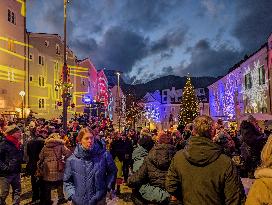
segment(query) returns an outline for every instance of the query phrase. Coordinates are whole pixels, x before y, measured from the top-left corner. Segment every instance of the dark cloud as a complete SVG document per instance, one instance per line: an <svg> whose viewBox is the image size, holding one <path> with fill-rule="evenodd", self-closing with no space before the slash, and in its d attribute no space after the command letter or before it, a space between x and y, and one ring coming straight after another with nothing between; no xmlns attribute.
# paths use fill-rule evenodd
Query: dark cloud
<svg viewBox="0 0 272 205"><path fill-rule="evenodd" d="M144 67L140 67L136 69L138 75L142 74L141 73L144 69Z"/></svg>
<svg viewBox="0 0 272 205"><path fill-rule="evenodd" d="M264 0L260 1L252 0L241 0L237 2L236 10L237 16L237 20L232 33L239 41L244 51L243 52L249 53L253 52L259 48L259 47L265 43L269 35L272 31L272 17L271 13L272 9L272 0Z"/></svg>
<svg viewBox="0 0 272 205"><path fill-rule="evenodd" d="M139 60L145 57L148 52L148 40L142 36L137 33L125 29L121 27L112 27L107 31L103 37L103 41L99 44L96 50L90 53L95 64L99 68L104 68L102 67L121 70L125 73L130 72L135 63Z"/></svg>
<svg viewBox="0 0 272 205"><path fill-rule="evenodd" d="M137 0L137 2L134 1L136 0L126 0L128 1L123 1L125 2L123 6L123 12L124 22L129 26L131 25L142 30L151 30L159 26L162 22L166 22L167 20L166 16L170 13L174 11L174 9L180 8L183 4L184 0L159 1L157 0Z"/></svg>
<svg viewBox="0 0 272 205"><path fill-rule="evenodd" d="M92 38L74 38L76 39L71 39L70 44L77 56L81 59L86 57L89 56L90 53L95 51L98 47L97 42Z"/></svg>
<svg viewBox="0 0 272 205"><path fill-rule="evenodd" d="M182 75L186 75L188 73L193 76L216 76L225 75L230 67L237 63L242 55L237 51L231 50L225 45L221 45L218 49L214 49L206 39L201 39L203 40L198 41L195 46L189 49L191 56L191 61L188 66L184 66L184 62L177 71Z"/></svg>
<svg viewBox="0 0 272 205"><path fill-rule="evenodd" d="M151 48L151 52L154 53L155 53L167 50L174 47L180 46L185 41L186 31L182 29L178 29L167 33L161 38L155 42L152 43Z"/></svg>
<svg viewBox="0 0 272 205"><path fill-rule="evenodd" d="M169 67L163 67L162 70L163 74L165 74L169 75L169 74L174 72L174 68L171 66L167 66Z"/></svg>

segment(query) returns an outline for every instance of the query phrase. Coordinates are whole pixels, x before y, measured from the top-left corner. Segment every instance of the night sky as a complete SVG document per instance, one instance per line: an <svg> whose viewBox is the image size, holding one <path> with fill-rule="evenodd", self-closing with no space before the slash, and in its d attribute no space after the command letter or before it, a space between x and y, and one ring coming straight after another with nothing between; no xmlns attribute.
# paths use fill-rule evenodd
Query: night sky
<svg viewBox="0 0 272 205"><path fill-rule="evenodd" d="M182 76L188 73L192 76L217 76L226 74L229 68L242 59L245 55L253 52L266 42L268 37L272 31L272 0L70 0L68 7L68 20L67 24L68 34L68 43L79 59L90 57L97 69L103 68L123 71L123 75L128 82L145 82L158 77L171 74ZM27 31L63 34L63 0L27 0Z"/></svg>

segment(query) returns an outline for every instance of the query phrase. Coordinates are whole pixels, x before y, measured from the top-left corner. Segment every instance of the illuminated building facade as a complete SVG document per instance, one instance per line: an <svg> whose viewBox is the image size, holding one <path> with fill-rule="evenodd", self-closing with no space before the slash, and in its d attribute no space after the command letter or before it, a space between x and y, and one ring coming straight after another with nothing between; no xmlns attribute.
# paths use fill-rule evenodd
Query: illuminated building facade
<svg viewBox="0 0 272 205"><path fill-rule="evenodd" d="M126 110L125 103L125 96L121 88L120 88L119 92L120 98L118 95L118 87L116 84L115 86L109 89L109 98L108 113L107 113L109 117L113 122L113 126L117 129L118 129L119 123L119 115L120 117L120 124L122 128L125 124L125 108ZM119 111L120 108L120 113Z"/></svg>
<svg viewBox="0 0 272 205"><path fill-rule="evenodd" d="M271 55L272 41L272 35L270 35L268 42L263 45L260 49L245 59L241 61L231 69L232 71L208 87L209 89L209 97L211 116L215 118L221 118L227 120L234 120L239 119L240 115L247 113L271 113L271 85L269 80L271 75L271 67L272 59Z"/></svg>
<svg viewBox="0 0 272 205"><path fill-rule="evenodd" d="M62 116L62 80L63 58L63 42L61 38L58 34L30 33L28 33L28 42L33 47L29 49L28 55L31 60L28 65L28 75L27 75L29 83L28 89L29 97L29 108L37 114L37 117L49 118ZM67 49L67 62L69 73L68 71L69 92L71 95L70 105L74 102L73 94L77 86L77 81L79 81L77 74L79 69L76 63L76 57L70 49ZM70 106L68 108L68 113L73 113L76 111Z"/></svg>
<svg viewBox="0 0 272 205"><path fill-rule="evenodd" d="M9 114L15 113L16 110L19 114L20 113L19 117L22 117L21 112L22 106L25 110L24 114L27 112L28 102L26 97L27 93L26 87L27 85L27 81L25 81L26 75L26 67L29 60L26 56L26 52L29 47L25 42L26 35L25 34L25 17L24 4L20 1L12 0L1 0L0 3L0 71L0 113ZM25 96L21 97L19 94L20 90L25 92Z"/></svg>
<svg viewBox="0 0 272 205"><path fill-rule="evenodd" d="M96 94L92 92L91 91L91 85L90 80L92 76L90 76L90 72L93 70L97 71L96 70L94 66L90 60L89 59L85 59L77 62L77 66L73 69L71 69L71 75L74 79L74 85L73 100L74 105L75 103L75 107L74 111L81 113L83 113L86 106L86 105L83 100L83 98L87 96L91 101L93 101Z"/></svg>
<svg viewBox="0 0 272 205"><path fill-rule="evenodd" d="M181 102L182 94L182 89L176 89L174 86L170 89L165 89L160 91L158 90L152 93L148 93L143 97L141 101L144 107L144 112L141 119L140 125L150 127L150 129L161 129L165 130L178 125L178 118L180 111ZM195 92L200 102L199 107L201 114L209 114L209 105L207 99L205 88L195 88Z"/></svg>
<svg viewBox="0 0 272 205"><path fill-rule="evenodd" d="M97 93L96 102L102 103L104 107L104 109L107 109L109 102L109 98L108 85L108 81L106 76L103 70L99 70L97 74Z"/></svg>

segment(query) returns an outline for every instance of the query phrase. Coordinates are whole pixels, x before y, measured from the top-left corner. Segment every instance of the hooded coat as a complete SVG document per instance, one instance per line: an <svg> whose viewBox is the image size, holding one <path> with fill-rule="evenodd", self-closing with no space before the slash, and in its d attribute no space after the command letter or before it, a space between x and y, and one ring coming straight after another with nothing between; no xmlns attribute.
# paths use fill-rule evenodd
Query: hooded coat
<svg viewBox="0 0 272 205"><path fill-rule="evenodd" d="M169 144L159 144L154 147L151 150L145 159L142 165L138 171L130 177L129 178L129 182L128 182L130 186L135 187L139 186L148 182L150 185L158 187L165 189L165 181L166 175L172 159L175 153L175 147Z"/></svg>
<svg viewBox="0 0 272 205"><path fill-rule="evenodd" d="M166 180L166 191L180 199L183 205L240 205L243 199L242 184L237 172L236 168L229 157L221 153L221 149L219 145L213 143L210 139L198 136L193 136L190 140L186 150L177 152L171 163Z"/></svg>
<svg viewBox="0 0 272 205"><path fill-rule="evenodd" d="M137 146L134 150L132 154L133 166L133 172L135 172L140 168L144 161L144 158L148 155L148 151L141 146L139 145L137 145Z"/></svg>
<svg viewBox="0 0 272 205"><path fill-rule="evenodd" d="M38 168L40 171L42 175L44 181L59 181L63 180L64 169L64 165L60 165L62 162L70 156L70 150L64 145L65 143L63 140L54 138L48 138L45 140L45 144L41 151L39 155L39 160L37 164ZM60 166L63 166L63 169L60 169Z"/></svg>
<svg viewBox="0 0 272 205"><path fill-rule="evenodd" d="M255 181L250 189L248 196L247 195L246 205L272 205L272 169L270 168L263 168L261 169L257 169L255 172L255 176L256 180Z"/></svg>
<svg viewBox="0 0 272 205"><path fill-rule="evenodd" d="M89 150L85 150L82 146L78 144L74 152L68 159L66 163L65 171L64 176L64 191L67 198L72 200L75 205L96 205L96 203L105 197L108 190L110 190L114 182L116 177L117 169L111 156L109 152L107 152L103 146L101 146L96 142Z"/></svg>

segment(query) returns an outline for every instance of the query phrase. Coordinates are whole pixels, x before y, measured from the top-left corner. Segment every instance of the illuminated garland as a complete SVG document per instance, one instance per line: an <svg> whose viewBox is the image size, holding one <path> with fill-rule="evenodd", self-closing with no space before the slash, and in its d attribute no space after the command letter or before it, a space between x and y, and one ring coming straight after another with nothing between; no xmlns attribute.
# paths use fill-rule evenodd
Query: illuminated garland
<svg viewBox="0 0 272 205"><path fill-rule="evenodd" d="M246 89L245 85L243 84L242 90L243 96L243 100L247 102L246 108L246 112L250 112L249 110L256 112L260 112L259 108L267 108L267 98L268 84L268 80L265 76L265 84L259 85L259 68L261 67L259 59L256 63L254 60L253 69L251 70L250 66L246 67L244 71L245 71L243 75L244 79L247 74L250 74L252 78L252 86L250 89Z"/></svg>

